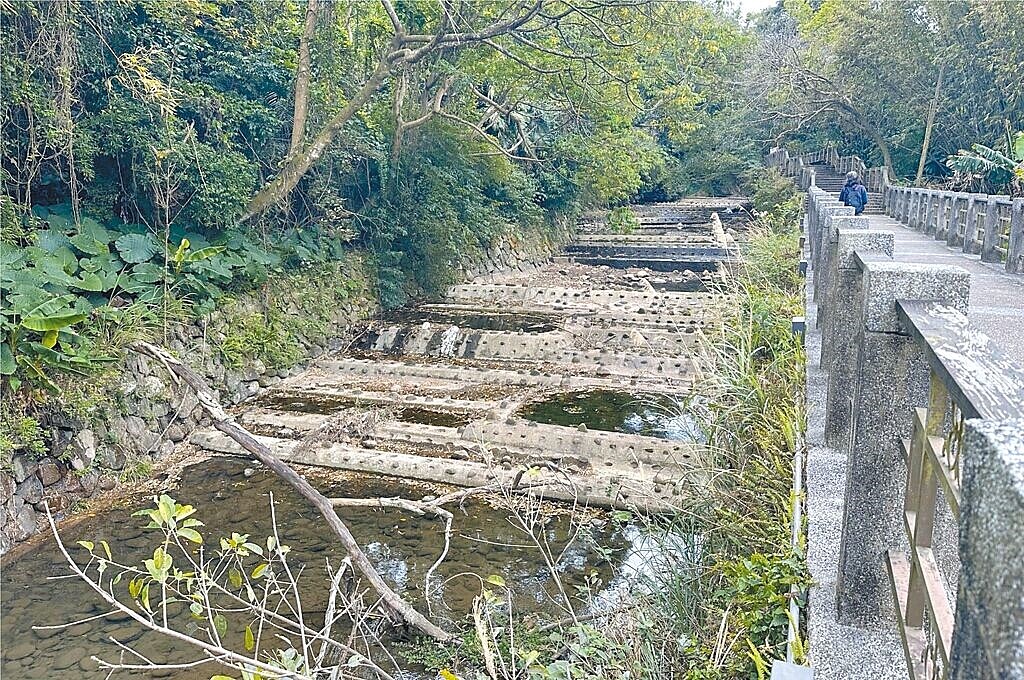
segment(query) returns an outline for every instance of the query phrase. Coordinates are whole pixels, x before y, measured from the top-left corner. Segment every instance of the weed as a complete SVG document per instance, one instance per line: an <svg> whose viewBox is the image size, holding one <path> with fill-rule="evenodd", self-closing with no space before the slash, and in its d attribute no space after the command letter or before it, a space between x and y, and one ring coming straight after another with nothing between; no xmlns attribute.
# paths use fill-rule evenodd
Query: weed
<svg viewBox="0 0 1024 680"><path fill-rule="evenodd" d="M17 410L11 404L5 404L0 410L0 459L6 467L15 452L22 452L33 458L43 457L48 451L44 437L44 432L38 420Z"/></svg>
<svg viewBox="0 0 1024 680"><path fill-rule="evenodd" d="M227 363L236 368L244 365L247 360L258 358L271 368L284 368L292 366L300 360L302 354L300 345L291 330L276 311L271 310L265 313L252 312L230 319L226 336L220 346L220 350Z"/></svg>
<svg viewBox="0 0 1024 680"><path fill-rule="evenodd" d="M127 461L120 475L120 483L127 485L134 485L149 480L152 476L153 469L152 462L149 458L142 456Z"/></svg>

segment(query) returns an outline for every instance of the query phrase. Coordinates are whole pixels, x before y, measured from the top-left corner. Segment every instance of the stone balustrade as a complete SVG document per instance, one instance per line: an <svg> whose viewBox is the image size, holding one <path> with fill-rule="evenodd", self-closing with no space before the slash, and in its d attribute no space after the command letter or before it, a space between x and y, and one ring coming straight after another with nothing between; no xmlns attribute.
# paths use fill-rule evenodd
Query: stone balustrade
<svg viewBox="0 0 1024 680"><path fill-rule="evenodd" d="M833 147L812 153L792 156L785 149L774 148L768 156L767 164L794 178L802 190L814 185L814 164L826 164L839 173L854 171L859 173L869 191L880 193L885 214L914 229L930 235L952 247L960 247L964 253L978 254L983 262L1004 263L1007 272L1024 274L1024 198L1013 198L1009 196L967 193L897 185L890 169L883 167L868 168L858 156L840 156Z"/></svg>
<svg viewBox="0 0 1024 680"><path fill-rule="evenodd" d="M847 479L836 593L839 622L857 626L895 625L900 632L911 678L1024 678L1024 498L1024 373L967 320L971 274L957 266L896 261L894 232L873 229L870 219L852 216L812 182L808 188L805 223L822 335L821 367L828 372L825 443L847 454ZM891 196L921 197L921 206L900 214L918 215L925 230L932 215L941 216L942 192L892 190ZM992 197L985 197L985 214L991 215Z"/></svg>

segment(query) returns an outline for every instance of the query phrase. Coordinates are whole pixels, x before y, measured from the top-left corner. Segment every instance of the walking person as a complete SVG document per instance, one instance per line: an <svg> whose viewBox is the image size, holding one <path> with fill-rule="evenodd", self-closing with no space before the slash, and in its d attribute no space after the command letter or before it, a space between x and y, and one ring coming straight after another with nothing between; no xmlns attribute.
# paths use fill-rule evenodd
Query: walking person
<svg viewBox="0 0 1024 680"><path fill-rule="evenodd" d="M839 199L844 205L854 207L855 211L855 215L860 215L865 208L868 202L868 195L866 189L859 179L858 173L852 171L847 173L846 178L846 183L840 193Z"/></svg>

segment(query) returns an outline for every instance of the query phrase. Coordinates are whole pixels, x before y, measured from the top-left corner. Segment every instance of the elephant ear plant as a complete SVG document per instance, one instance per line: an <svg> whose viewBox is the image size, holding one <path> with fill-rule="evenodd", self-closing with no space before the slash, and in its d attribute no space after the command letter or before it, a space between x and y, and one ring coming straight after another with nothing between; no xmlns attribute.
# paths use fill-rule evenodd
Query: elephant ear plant
<svg viewBox="0 0 1024 680"><path fill-rule="evenodd" d="M37 206L28 214L5 214L4 233L17 235L0 242L0 289L4 302L0 315L0 372L7 387L17 391L26 381L32 386L57 392L56 374L84 375L98 363L109 360L90 338L91 322L104 321L118 325L125 310L134 304L153 306L169 295L189 298L197 311L210 306L233 277L234 261L225 257L226 245L211 245L200 235L180 235L166 243L140 224L104 224L84 215L75 219L68 204L45 207Z"/></svg>
<svg viewBox="0 0 1024 680"><path fill-rule="evenodd" d="M959 184L970 186L980 185L984 188L1007 187L1012 194L1019 195L1024 191L1024 131L1019 131L1013 134L1007 133L1004 149L998 150L979 143L973 144L970 151L962 149L956 154L948 157L946 165L955 172L954 181Z"/></svg>

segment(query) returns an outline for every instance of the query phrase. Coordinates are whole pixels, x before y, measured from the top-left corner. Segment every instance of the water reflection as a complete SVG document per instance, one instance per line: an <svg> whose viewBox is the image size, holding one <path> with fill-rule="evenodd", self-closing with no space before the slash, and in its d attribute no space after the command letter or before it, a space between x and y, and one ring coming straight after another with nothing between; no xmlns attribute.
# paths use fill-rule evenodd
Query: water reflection
<svg viewBox="0 0 1024 680"><path fill-rule="evenodd" d="M526 405L520 414L523 418L540 423L573 427L582 424L591 429L649 436L676 441L702 442L704 437L699 421L688 412L685 404L669 396L661 394L643 394L605 390L593 390L558 393L543 400Z"/></svg>
<svg viewBox="0 0 1024 680"><path fill-rule="evenodd" d="M51 539L3 567L1 600L4 678L105 678L88 656L95 654L108 659L117 658L117 648L106 639L111 635L159 661L182 657L183 644L140 629L123 614L79 624L63 631L34 631L31 626L62 624L108 611L86 585L74 579L48 580L69 573ZM314 615L326 609L325 565L338 564L343 556L317 513L272 474L260 471L248 478L243 472L246 462L217 457L186 469L176 499L197 506L207 540L235 531L257 538L271 534L268 497L273 492L282 541L293 547L290 563L303 567L299 580L304 607ZM449 626L464 620L480 587L480 580L462 574L500 575L511 590L516 608L557 618L561 612L557 590L536 547L511 519L509 512L476 501L457 511L449 555L437 572L438 588L432 588L432 608L436 619ZM443 543L443 525L434 519L416 517L402 511L342 507L340 513L384 577L401 595L423 606L425 575L440 553ZM558 568L569 593L593 572L606 584L614 577L607 556L621 554L635 539L622 527L608 521L590 521L570 545L571 525L566 515L545 518L541 532L555 554L566 553ZM141 499L85 520L62 532L69 545L78 539L107 540L122 562L136 563L149 556L157 540L155 532L142 530L143 519L130 516L132 510L149 502ZM418 498L431 491L384 478L346 476L340 479L311 479L330 495L358 497L395 496ZM146 676L204 680L214 674L208 666L186 671L158 672Z"/></svg>

